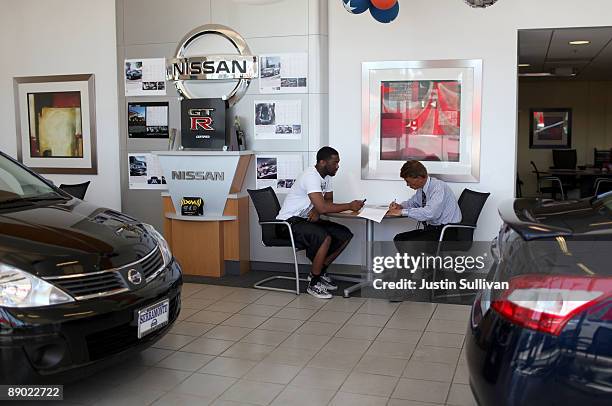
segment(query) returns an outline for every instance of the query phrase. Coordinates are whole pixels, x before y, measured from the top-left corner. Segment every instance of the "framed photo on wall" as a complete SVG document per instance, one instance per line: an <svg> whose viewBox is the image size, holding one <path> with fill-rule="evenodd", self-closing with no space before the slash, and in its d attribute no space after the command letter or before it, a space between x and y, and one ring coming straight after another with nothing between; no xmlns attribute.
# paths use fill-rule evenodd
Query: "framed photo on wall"
<svg viewBox="0 0 612 406"><path fill-rule="evenodd" d="M429 173L443 180L458 182L478 182L480 174L480 139L482 60L441 60L437 61L410 61L364 62L362 68L362 179L398 180L401 167L406 160L419 160L425 165Z"/></svg>
<svg viewBox="0 0 612 406"><path fill-rule="evenodd" d="M128 123L127 125L129 138L169 138L168 120L169 102L128 102Z"/></svg>
<svg viewBox="0 0 612 406"><path fill-rule="evenodd" d="M530 130L529 147L532 149L548 149L571 148L572 118L572 110L569 108L535 108L530 110Z"/></svg>
<svg viewBox="0 0 612 406"><path fill-rule="evenodd" d="M94 74L83 74L81 75L69 75L18 77L14 78L14 89L16 112L17 144L18 159L24 164L40 173L75 174L97 174L95 104Z"/></svg>

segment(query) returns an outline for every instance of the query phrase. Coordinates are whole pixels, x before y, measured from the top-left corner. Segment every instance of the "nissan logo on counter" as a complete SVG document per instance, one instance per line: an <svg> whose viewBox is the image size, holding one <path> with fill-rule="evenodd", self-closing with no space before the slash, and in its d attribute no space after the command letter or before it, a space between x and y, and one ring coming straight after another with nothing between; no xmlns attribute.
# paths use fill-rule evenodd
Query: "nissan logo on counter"
<svg viewBox="0 0 612 406"><path fill-rule="evenodd" d="M179 171L171 170L171 176L173 180L190 180L213 181L224 181L224 172L208 171Z"/></svg>
<svg viewBox="0 0 612 406"><path fill-rule="evenodd" d="M236 85L230 93L221 97L227 101L230 107L239 101L246 92L251 80L259 76L258 56L253 55L245 40L240 34L228 27L216 24L207 24L199 27L186 34L177 47L174 58L168 60L166 67L166 80L174 81L178 92L183 97L189 99L200 98L189 91L184 82L195 81L220 80L226 81L237 80ZM229 54L186 56L188 49L199 38L206 35L216 35L228 40L238 52L238 54Z"/></svg>

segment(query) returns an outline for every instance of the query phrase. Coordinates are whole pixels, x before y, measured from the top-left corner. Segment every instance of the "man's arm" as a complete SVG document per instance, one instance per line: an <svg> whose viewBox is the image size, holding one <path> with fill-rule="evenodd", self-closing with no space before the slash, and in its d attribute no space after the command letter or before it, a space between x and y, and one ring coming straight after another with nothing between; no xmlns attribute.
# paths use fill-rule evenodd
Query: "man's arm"
<svg viewBox="0 0 612 406"><path fill-rule="evenodd" d="M402 210L402 215L410 217L418 221L429 221L433 219L438 218L442 212L443 208L443 200L444 194L443 190L435 190L427 199L425 207L407 208Z"/></svg>
<svg viewBox="0 0 612 406"><path fill-rule="evenodd" d="M404 209L415 208L420 206L420 204L417 198L418 193L415 193L414 195L407 200L400 203L403 208Z"/></svg>
<svg viewBox="0 0 612 406"><path fill-rule="evenodd" d="M359 211L363 206L363 201L358 200L354 200L349 203L336 204L329 200L324 198L322 192L313 192L308 194L309 198L313 205L315 210L320 214L332 213L336 213L348 210Z"/></svg>
<svg viewBox="0 0 612 406"><path fill-rule="evenodd" d="M329 191L324 194L324 200L328 201L333 202L333 191Z"/></svg>

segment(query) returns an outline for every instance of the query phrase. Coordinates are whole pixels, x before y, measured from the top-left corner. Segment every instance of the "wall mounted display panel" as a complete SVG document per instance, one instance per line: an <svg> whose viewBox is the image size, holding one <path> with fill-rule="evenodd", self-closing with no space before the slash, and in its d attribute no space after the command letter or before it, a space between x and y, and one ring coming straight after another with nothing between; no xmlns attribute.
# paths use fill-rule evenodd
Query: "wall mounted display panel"
<svg viewBox="0 0 612 406"><path fill-rule="evenodd" d="M167 101L157 102L147 102L128 102L127 106L127 130L129 138L169 138L169 104Z"/></svg>
<svg viewBox="0 0 612 406"><path fill-rule="evenodd" d="M228 110L228 119L233 120L236 115L239 116L241 124L246 135L247 149L257 151L307 151L309 147L308 136L309 138L309 112L308 108L310 95L304 94L299 95L278 95L271 98L270 95L246 95L239 103ZM255 138L255 102L260 103L294 103L298 102L300 105L301 122L295 124L301 124L300 137L295 137L294 134L278 134L279 137L275 139L267 139ZM291 136L284 138L280 137L284 135Z"/></svg>
<svg viewBox="0 0 612 406"><path fill-rule="evenodd" d="M276 54L287 54L304 53L308 54L308 65L312 57L317 58L310 54L309 43L309 37L305 35L300 36L282 37L254 38L246 39L254 55L262 56ZM250 86L247 90L247 94L262 94L260 91L260 78L253 79ZM306 66L307 71L308 92L312 92L311 87L316 85L309 76L310 66Z"/></svg>

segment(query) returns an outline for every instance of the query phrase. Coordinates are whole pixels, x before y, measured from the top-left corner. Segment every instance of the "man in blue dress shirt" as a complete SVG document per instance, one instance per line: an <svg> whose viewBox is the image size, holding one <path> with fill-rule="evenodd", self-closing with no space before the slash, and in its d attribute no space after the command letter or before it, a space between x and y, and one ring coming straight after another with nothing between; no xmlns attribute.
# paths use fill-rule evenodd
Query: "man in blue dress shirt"
<svg viewBox="0 0 612 406"><path fill-rule="evenodd" d="M398 250L405 252L407 247L423 247L429 251L437 245L433 242L438 241L444 225L461 222L462 216L455 195L446 183L438 179L429 176L425 167L421 162L413 160L405 163L401 168L400 175L411 189L417 192L409 199L401 203L392 202L389 207L389 213L393 215L400 215L410 217L418 221L422 228L398 234L393 238ZM453 230L448 230L445 234L445 240L452 240L456 238ZM415 241L428 242L424 244L410 244Z"/></svg>

